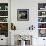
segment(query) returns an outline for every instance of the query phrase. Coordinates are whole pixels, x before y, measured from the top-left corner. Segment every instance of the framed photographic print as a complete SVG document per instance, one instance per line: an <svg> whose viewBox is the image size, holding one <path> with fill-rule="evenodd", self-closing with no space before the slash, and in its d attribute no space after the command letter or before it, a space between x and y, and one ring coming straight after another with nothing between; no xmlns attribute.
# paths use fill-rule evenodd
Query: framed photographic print
<svg viewBox="0 0 46 46"><path fill-rule="evenodd" d="M29 9L17 9L17 21L29 21Z"/></svg>

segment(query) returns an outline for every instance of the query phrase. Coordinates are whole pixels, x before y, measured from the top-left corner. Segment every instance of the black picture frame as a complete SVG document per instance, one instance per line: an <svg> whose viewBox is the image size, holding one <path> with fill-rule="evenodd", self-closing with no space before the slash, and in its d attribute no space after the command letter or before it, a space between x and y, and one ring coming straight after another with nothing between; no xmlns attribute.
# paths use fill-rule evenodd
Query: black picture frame
<svg viewBox="0 0 46 46"><path fill-rule="evenodd" d="M17 21L29 21L29 9L17 9Z"/></svg>

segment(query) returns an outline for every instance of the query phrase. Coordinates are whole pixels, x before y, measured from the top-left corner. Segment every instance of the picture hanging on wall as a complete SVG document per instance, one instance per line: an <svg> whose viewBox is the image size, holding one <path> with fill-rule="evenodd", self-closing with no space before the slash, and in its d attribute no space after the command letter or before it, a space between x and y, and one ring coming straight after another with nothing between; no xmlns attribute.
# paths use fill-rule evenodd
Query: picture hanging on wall
<svg viewBox="0 0 46 46"><path fill-rule="evenodd" d="M29 9L17 9L17 21L29 21Z"/></svg>

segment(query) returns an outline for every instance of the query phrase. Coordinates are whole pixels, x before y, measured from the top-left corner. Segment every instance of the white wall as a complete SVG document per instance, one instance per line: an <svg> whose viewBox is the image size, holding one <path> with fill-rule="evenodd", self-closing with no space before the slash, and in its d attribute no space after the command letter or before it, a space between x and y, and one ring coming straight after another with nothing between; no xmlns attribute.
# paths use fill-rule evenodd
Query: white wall
<svg viewBox="0 0 46 46"><path fill-rule="evenodd" d="M16 25L16 29L19 30L26 30L30 27L28 26L35 25L36 28L37 26L36 27L37 23L36 25L37 21L37 2L36 1L28 0L12 0L11 3L11 21L12 19L11 23L12 22ZM17 9L29 9L29 21L17 21Z"/></svg>
<svg viewBox="0 0 46 46"><path fill-rule="evenodd" d="M33 32L34 36L33 34L34 38L32 39L33 43L33 46L41 46L45 45L43 43L43 38L40 38L36 37L35 39L35 36L38 36L38 29L37 31L38 23L38 17L37 19L38 15L38 3L46 3L46 0L11 0L11 22L15 24L13 25L15 25L17 30L16 31L18 30L19 33L19 30L26 30L30 27L29 26L33 24L35 27L35 33L36 31L35 35ZM29 21L17 21L17 9L29 9ZM43 44L43 45L39 45L42 44ZM41 41L41 39L42 39L42 40ZM38 45L38 43L39 43L39 44Z"/></svg>
<svg viewBox="0 0 46 46"><path fill-rule="evenodd" d="M29 26L34 25L36 30L38 26L37 22L38 24L38 17L37 19L38 13L38 3L41 3L39 2L44 3L46 2L46 0L11 0L11 22L15 24L13 25L15 25L17 30L25 30L29 29ZM17 9L29 9L29 21L17 21Z"/></svg>

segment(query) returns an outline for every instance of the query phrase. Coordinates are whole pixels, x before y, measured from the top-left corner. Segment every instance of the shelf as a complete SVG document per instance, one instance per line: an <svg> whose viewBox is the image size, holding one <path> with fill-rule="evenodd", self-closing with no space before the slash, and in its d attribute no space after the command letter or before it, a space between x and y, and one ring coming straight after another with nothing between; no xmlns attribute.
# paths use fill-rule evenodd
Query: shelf
<svg viewBox="0 0 46 46"><path fill-rule="evenodd" d="M46 23L46 22L37 22L40 23Z"/></svg>
<svg viewBox="0 0 46 46"><path fill-rule="evenodd" d="M38 3L38 36L41 37L46 37L46 3Z"/></svg>
<svg viewBox="0 0 46 46"><path fill-rule="evenodd" d="M1 32L0 30L0 35L5 35L5 37L8 37L8 22L9 24L8 19L8 3L0 3L0 28Z"/></svg>
<svg viewBox="0 0 46 46"><path fill-rule="evenodd" d="M46 29L46 28L37 28L40 29Z"/></svg>
<svg viewBox="0 0 46 46"><path fill-rule="evenodd" d="M7 10L0 10L1 11L9 11Z"/></svg>
<svg viewBox="0 0 46 46"><path fill-rule="evenodd" d="M1 17L9 17L7 16L0 16Z"/></svg>
<svg viewBox="0 0 46 46"><path fill-rule="evenodd" d="M7 22L0 22L1 23L9 23Z"/></svg>
<svg viewBox="0 0 46 46"><path fill-rule="evenodd" d="M40 17L46 17L46 15L42 16L37 16Z"/></svg>
<svg viewBox="0 0 46 46"><path fill-rule="evenodd" d="M40 11L46 11L46 10L37 10Z"/></svg>

